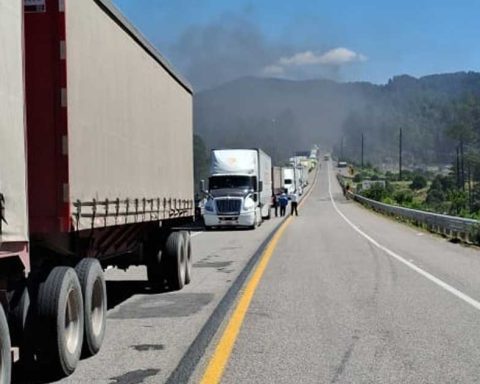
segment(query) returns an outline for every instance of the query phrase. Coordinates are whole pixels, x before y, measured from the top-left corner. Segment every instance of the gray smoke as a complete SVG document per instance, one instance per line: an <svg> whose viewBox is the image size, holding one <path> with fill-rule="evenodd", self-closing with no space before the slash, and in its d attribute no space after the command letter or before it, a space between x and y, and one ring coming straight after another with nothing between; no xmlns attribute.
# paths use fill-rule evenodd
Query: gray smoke
<svg viewBox="0 0 480 384"><path fill-rule="evenodd" d="M210 88L240 77L252 75L261 75L263 68L276 61L279 57L292 51L286 46L268 43L258 26L254 24L243 14L237 15L229 14L216 21L209 24L192 26L185 30L171 50L173 62L180 67L196 89Z"/></svg>

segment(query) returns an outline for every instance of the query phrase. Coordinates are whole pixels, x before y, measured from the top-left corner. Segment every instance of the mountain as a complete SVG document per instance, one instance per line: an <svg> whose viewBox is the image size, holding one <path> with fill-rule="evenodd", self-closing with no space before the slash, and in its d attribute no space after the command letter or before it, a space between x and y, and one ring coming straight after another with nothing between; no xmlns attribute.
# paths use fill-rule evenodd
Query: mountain
<svg viewBox="0 0 480 384"><path fill-rule="evenodd" d="M407 75L397 76L384 85L377 85L365 82L340 83L329 80L317 80L297 81L251 77L239 79L194 95L194 123L196 134L201 136L209 148L222 147L261 147L277 161L287 158L296 150L308 149L315 143L328 150L335 146L339 153L341 141L345 155L357 160L360 152L360 137L363 132L365 139L367 160L374 163L393 161L398 143L398 130L403 128L404 146L407 161L423 163L442 163L449 161L454 147L451 138L446 135L447 128L455 122L455 111L452 105L466 96L480 97L480 73L470 72L461 72L415 78Z"/></svg>

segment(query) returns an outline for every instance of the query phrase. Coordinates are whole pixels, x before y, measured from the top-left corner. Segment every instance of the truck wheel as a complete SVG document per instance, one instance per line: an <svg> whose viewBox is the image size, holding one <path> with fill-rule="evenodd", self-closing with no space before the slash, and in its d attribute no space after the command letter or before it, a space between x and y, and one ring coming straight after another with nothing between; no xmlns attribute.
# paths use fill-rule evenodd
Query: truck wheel
<svg viewBox="0 0 480 384"><path fill-rule="evenodd" d="M174 290L178 290L182 289L185 283L186 265L186 256L184 240L184 236L179 232L173 232L168 236L165 248L165 252L166 278L170 289Z"/></svg>
<svg viewBox="0 0 480 384"><path fill-rule="evenodd" d="M80 284L83 296L84 310L84 330L83 351L84 357L94 356L100 349L104 339L106 324L107 301L106 286L103 270L98 260L93 258L85 258L80 261L75 268Z"/></svg>
<svg viewBox="0 0 480 384"><path fill-rule="evenodd" d="M10 341L9 330L7 320L2 306L0 303L0 384L10 384L11 372L11 345Z"/></svg>
<svg viewBox="0 0 480 384"><path fill-rule="evenodd" d="M27 284L25 282L15 289L12 296L9 301L9 306L10 306L8 318L9 325L11 332L11 339L14 345L22 345L25 340L25 332L27 324L27 316L29 315L30 305L30 297Z"/></svg>
<svg viewBox="0 0 480 384"><path fill-rule="evenodd" d="M185 243L184 242L185 256L185 261L186 265L185 274L185 284L189 284L191 282L192 270L192 260L191 237L189 232L185 231L184 233L184 237Z"/></svg>
<svg viewBox="0 0 480 384"><path fill-rule="evenodd" d="M165 276L165 267L162 261L162 250L158 250L155 254L150 257L147 266L147 276L150 286L155 289L159 289L163 288L164 284Z"/></svg>
<svg viewBox="0 0 480 384"><path fill-rule="evenodd" d="M46 280L40 284L38 293L37 306L40 337L39 350L39 362L47 365L62 375L69 375L74 371L79 361L82 348L84 329L84 321L83 304L81 288L78 278L73 268L67 267L55 267L49 274Z"/></svg>

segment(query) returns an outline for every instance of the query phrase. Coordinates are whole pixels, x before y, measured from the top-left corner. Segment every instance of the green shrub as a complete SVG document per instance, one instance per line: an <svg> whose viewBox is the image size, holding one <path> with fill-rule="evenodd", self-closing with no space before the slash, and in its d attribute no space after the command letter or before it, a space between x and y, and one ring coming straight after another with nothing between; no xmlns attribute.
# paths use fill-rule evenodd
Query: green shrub
<svg viewBox="0 0 480 384"><path fill-rule="evenodd" d="M407 190L401 190L394 193L393 198L399 205L404 205L410 203L412 203L413 199L413 194L411 191Z"/></svg>
<svg viewBox="0 0 480 384"><path fill-rule="evenodd" d="M424 176L420 175L415 175L409 187L413 190L419 190L425 188L427 185L427 180Z"/></svg>
<svg viewBox="0 0 480 384"><path fill-rule="evenodd" d="M354 176L353 181L353 182L358 183L363 181L363 178L361 174L359 173L358 173Z"/></svg>

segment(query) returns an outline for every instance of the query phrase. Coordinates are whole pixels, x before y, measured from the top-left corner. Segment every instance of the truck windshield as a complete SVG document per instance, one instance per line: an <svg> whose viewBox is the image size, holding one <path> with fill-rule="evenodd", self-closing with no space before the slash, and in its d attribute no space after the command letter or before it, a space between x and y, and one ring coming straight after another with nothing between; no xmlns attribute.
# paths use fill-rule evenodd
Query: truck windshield
<svg viewBox="0 0 480 384"><path fill-rule="evenodd" d="M236 189L251 190L255 190L255 178L247 176L214 176L209 179L209 186L210 190L225 189Z"/></svg>
<svg viewBox="0 0 480 384"><path fill-rule="evenodd" d="M285 179L284 182L285 186L286 185L292 184L292 180L290 179Z"/></svg>

